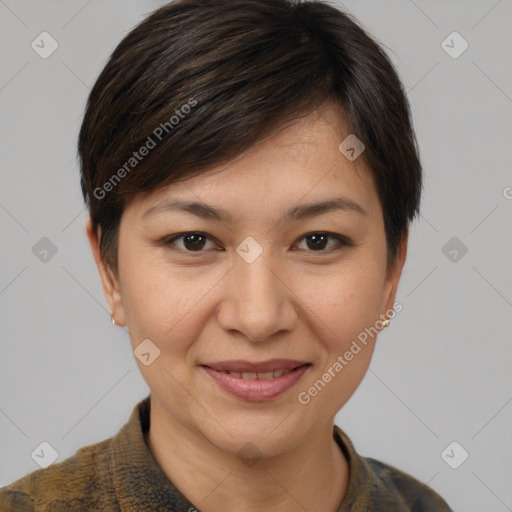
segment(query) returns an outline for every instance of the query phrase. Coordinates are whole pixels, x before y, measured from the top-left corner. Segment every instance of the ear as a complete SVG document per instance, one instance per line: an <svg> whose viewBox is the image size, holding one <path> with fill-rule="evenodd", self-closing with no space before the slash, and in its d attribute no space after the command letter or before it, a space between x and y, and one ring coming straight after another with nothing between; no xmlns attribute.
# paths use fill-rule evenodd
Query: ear
<svg viewBox="0 0 512 512"><path fill-rule="evenodd" d="M399 247L399 249L394 263L387 273L386 279L384 285L383 301L381 313L387 317L390 316L386 313L393 310L398 286L407 254L408 234L408 229L404 235Z"/></svg>
<svg viewBox="0 0 512 512"><path fill-rule="evenodd" d="M86 232L92 251L100 276L105 297L108 304L109 310L116 321L116 325L123 326L126 324L125 313L122 301L118 277L114 273L102 257L100 250L100 244L101 230L99 227L97 233L93 230L91 218L89 216L86 222Z"/></svg>

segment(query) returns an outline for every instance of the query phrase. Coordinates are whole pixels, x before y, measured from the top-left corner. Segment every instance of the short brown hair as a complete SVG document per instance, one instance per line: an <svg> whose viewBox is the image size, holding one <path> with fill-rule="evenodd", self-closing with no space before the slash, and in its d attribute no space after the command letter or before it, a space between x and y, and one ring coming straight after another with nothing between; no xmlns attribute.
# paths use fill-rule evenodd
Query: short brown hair
<svg viewBox="0 0 512 512"><path fill-rule="evenodd" d="M422 185L422 172L407 99L396 71L380 45L362 29L351 16L323 1L279 0L178 0L159 8L126 35L113 52L91 91L79 136L78 149L81 168L81 188L95 230L101 228L100 250L105 261L117 273L117 243L120 220L125 206L137 194L152 191L229 161L269 135L291 117L309 113L329 99L335 100L350 129L365 145L363 156L373 174L382 208L386 233L388 266L394 262L400 244L419 208Z"/></svg>

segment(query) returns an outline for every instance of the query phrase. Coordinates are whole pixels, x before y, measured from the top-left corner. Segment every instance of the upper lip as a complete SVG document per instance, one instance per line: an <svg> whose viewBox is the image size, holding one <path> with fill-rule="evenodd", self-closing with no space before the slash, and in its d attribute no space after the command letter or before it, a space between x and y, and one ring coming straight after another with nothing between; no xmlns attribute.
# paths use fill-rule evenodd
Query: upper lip
<svg viewBox="0 0 512 512"><path fill-rule="evenodd" d="M201 364L201 366L206 366L217 371L226 371L254 373L264 373L282 369L287 370L291 370L309 363L302 361L286 359L274 359L260 362L251 362L243 360L232 360Z"/></svg>

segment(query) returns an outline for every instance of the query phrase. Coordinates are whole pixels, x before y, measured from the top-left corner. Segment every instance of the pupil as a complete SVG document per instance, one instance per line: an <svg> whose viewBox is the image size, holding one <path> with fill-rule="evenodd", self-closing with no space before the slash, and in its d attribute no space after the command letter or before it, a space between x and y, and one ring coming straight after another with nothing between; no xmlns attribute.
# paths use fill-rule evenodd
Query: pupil
<svg viewBox="0 0 512 512"><path fill-rule="evenodd" d="M317 250L323 248L325 244L326 238L327 237L323 234L318 234L320 235L313 234L315 235L311 235L307 238L312 241L313 241L313 246L308 247L314 249L312 250Z"/></svg>

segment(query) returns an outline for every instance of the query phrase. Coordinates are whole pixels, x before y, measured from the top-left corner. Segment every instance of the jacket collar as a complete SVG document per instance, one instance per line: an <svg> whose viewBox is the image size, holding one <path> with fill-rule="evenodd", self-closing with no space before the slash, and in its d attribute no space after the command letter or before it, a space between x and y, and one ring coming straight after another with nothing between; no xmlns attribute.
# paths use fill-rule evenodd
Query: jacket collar
<svg viewBox="0 0 512 512"><path fill-rule="evenodd" d="M112 450L112 470L115 492L122 512L160 512L164 510L172 510L178 512L191 512L195 510L193 506L176 488L163 472L153 457L145 441L144 434L149 430L150 414L150 395L138 404L133 410L129 420L113 439Z"/></svg>

